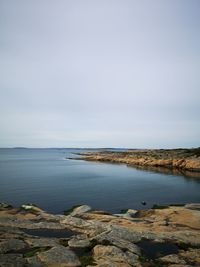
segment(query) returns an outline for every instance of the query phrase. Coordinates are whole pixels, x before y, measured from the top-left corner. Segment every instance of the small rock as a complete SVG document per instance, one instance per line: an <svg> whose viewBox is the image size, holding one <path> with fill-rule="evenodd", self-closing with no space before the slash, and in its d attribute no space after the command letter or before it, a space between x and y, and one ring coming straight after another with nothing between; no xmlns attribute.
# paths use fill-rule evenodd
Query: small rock
<svg viewBox="0 0 200 267"><path fill-rule="evenodd" d="M83 205L81 206L80 206L74 209L72 213L69 215L74 216L79 215L90 211L93 209L89 206L87 205Z"/></svg>
<svg viewBox="0 0 200 267"><path fill-rule="evenodd" d="M128 209L127 213L131 215L132 216L136 215L138 212L137 210L132 209Z"/></svg>
<svg viewBox="0 0 200 267"><path fill-rule="evenodd" d="M9 209L13 207L9 204L7 203L2 203L4 202L0 203L0 210L3 209Z"/></svg>
<svg viewBox="0 0 200 267"><path fill-rule="evenodd" d="M33 211L38 212L42 212L43 210L35 206L30 204L31 205L21 205L21 207L20 208L26 211Z"/></svg>
<svg viewBox="0 0 200 267"><path fill-rule="evenodd" d="M82 236L77 236L75 237L74 237L68 241L68 242L69 247L75 247L73 248L78 247L83 247L81 248L86 247L88 247L90 245L90 241Z"/></svg>

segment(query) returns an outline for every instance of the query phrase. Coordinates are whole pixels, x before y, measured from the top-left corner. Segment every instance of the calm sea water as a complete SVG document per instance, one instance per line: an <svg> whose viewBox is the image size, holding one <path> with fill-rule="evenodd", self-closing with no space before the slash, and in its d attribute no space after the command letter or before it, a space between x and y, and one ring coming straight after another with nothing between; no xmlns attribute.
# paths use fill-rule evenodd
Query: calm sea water
<svg viewBox="0 0 200 267"><path fill-rule="evenodd" d="M90 162L75 160L67 160L66 157L78 157L72 153L83 152L86 150L66 149L0 149L0 202L7 202L15 206L27 203L33 203L46 210L55 213L60 213L74 205L81 204L86 204L90 205L94 208L116 213L125 208L144 209L140 201L146 201L147 205L144 208L148 208L155 204L185 203L194 202L200 202L200 178L187 178L183 176L170 175L139 170L123 165Z"/></svg>

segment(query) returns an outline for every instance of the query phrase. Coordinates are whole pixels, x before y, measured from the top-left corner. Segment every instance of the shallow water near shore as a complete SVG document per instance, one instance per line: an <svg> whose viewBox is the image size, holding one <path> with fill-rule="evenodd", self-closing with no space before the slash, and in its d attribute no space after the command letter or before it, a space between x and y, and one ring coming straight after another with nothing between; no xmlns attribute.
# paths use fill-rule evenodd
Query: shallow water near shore
<svg viewBox="0 0 200 267"><path fill-rule="evenodd" d="M63 211L75 205L82 204L86 204L91 205L94 209L103 210L113 213L117 213L122 209L130 208L135 209L151 208L153 204L166 205L173 203L181 203L200 202L200 179L191 173L189 177L172 172L156 172L149 170L136 169L125 165L110 164L77 160L68 160L65 158L74 157L79 157L73 153L85 152L89 150L69 149L0 149L0 202L7 202L15 206L18 206L25 203L33 203L46 210L53 213L63 213ZM142 206L141 201L145 201L148 205Z"/></svg>
<svg viewBox="0 0 200 267"><path fill-rule="evenodd" d="M70 231L72 230L60 229L23 229L24 232L29 235L40 237L57 238L67 238L72 236L75 235L75 232Z"/></svg>

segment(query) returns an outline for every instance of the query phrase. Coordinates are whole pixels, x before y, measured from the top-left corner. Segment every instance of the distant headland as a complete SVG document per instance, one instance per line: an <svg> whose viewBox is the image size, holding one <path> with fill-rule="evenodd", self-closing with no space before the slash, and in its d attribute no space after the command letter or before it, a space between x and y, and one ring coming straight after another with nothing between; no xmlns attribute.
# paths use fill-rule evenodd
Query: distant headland
<svg viewBox="0 0 200 267"><path fill-rule="evenodd" d="M171 169L176 169L196 172L200 172L200 147L194 148L188 149L189 148L167 149L132 149L125 151L105 151L91 152L83 153L81 159L92 161L96 161L118 163L122 163L133 166L140 167L140 166L147 167L159 167Z"/></svg>

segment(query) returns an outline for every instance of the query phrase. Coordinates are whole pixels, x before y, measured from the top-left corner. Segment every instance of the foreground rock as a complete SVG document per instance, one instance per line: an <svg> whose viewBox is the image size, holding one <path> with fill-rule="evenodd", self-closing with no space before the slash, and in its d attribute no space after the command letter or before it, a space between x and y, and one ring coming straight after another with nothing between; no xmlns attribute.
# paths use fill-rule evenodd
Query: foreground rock
<svg viewBox="0 0 200 267"><path fill-rule="evenodd" d="M130 210L126 211L128 216L121 217L107 214L103 212L92 211L90 207L84 205L78 208L72 210L70 214L66 216L49 214L37 208L36 210L32 209L25 210L13 208L4 203L1 207L0 216L0 266L12 267L17 266L64 266L68 267L89 266L109 266L118 267L122 266L126 267L135 266L139 267L144 266L177 266L200 266L200 213L199 204L188 204L182 207L175 206L167 207L163 209L153 209L140 211Z"/></svg>

